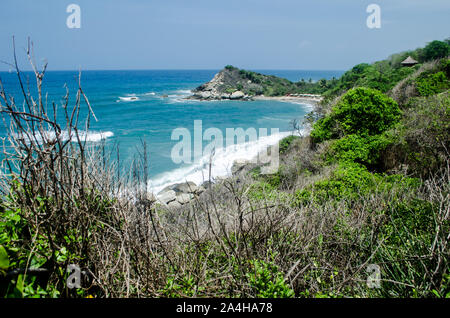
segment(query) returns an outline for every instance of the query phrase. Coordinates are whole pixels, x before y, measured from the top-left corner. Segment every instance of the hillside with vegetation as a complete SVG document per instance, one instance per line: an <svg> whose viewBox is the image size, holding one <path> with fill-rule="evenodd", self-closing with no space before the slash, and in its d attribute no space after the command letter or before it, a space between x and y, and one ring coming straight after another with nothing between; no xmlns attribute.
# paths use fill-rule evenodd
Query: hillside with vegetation
<svg viewBox="0 0 450 318"><path fill-rule="evenodd" d="M64 142L39 132L51 130L57 135L64 129L71 129L77 135L76 115L84 95L80 86L76 103L71 109L67 98L64 110L67 115L66 127L55 123L42 105L42 98L32 99L23 92L30 106L27 111L1 92L1 114L11 123L10 146L5 160L6 174L2 175L2 198L0 212L0 295L6 297L326 297L450 297L449 241L450 237L450 137L450 64L448 43L436 41L422 49L395 55L386 61L356 66L336 80L294 85L302 92L320 93L327 97L304 121L313 128L309 136L291 135L280 142L280 166L276 174L261 175L261 166L243 166L227 180L217 180L188 204L174 210L158 203L142 184L146 177L146 158L136 162L126 180L118 172L118 164L99 147L88 147L81 142ZM292 83L273 81L265 87L266 78L234 69L228 70L239 77L249 79L238 88L249 95L254 83L260 81L261 89L254 93L283 94L294 88ZM82 288L69 289L67 284L69 264L77 264L84 271ZM407 68L399 66L406 56L413 56L420 64ZM35 133L46 142L40 143L24 137ZM124 194L124 189L133 189L133 195ZM278 93L278 85L287 89ZM42 73L36 73L39 83Z"/></svg>
<svg viewBox="0 0 450 318"><path fill-rule="evenodd" d="M223 99L248 100L255 96L283 96L287 94L292 94L300 91L296 84L286 79L277 77L272 75L266 75L251 71L243 70L229 65L214 76L211 81L200 86L193 90L193 95L191 98L203 100L219 100Z"/></svg>
<svg viewBox="0 0 450 318"><path fill-rule="evenodd" d="M376 89L384 93L390 91L399 82L419 70L423 64L446 56L450 40L441 41L432 41L426 47L391 55L388 59L370 64L366 63L358 64L338 79L322 79L315 81L302 79L296 83L286 79L242 69L229 65L222 70L209 82L194 89L192 98L204 100L237 99L248 100L255 96L264 96L271 97L300 94L311 94L322 95L329 100L340 95L351 88L361 86ZM420 63L412 67L403 67L401 63L409 56Z"/></svg>
<svg viewBox="0 0 450 318"><path fill-rule="evenodd" d="M298 82L304 87L304 92L310 92L322 94L329 99L340 95L349 89L355 87L362 86L376 89L384 93L390 91L399 82L419 70L423 64L448 56L448 48L450 44L450 39L443 41L434 41L430 43L424 48L404 52L391 55L388 59L380 61L370 64L366 63L358 64L344 74L338 79L333 79L329 80L323 79L315 83ZM410 56L420 63L412 67L403 67L401 63Z"/></svg>

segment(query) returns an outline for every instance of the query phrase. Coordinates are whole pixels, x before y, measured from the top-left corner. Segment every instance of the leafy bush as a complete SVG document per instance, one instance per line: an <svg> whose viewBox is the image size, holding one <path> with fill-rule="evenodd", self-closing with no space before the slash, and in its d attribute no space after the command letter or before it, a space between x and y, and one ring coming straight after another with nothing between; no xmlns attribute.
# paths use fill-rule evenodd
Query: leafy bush
<svg viewBox="0 0 450 318"><path fill-rule="evenodd" d="M11 297L15 298L22 297L57 297L59 294L54 285L48 284L46 275L35 276L31 271L25 276L22 274L7 276L7 273L22 268L26 268L27 264L34 269L39 269L45 266L50 255L49 246L48 241L41 235L37 236L35 240L35 245L31 246L31 238L30 231L32 229L26 220L21 215L20 210L10 207L7 201L2 202L0 217L0 297Z"/></svg>
<svg viewBox="0 0 450 318"><path fill-rule="evenodd" d="M383 135L367 136L363 136L355 134L352 134L337 140L332 143L328 152L328 159L332 161L347 161L360 163L368 167L373 167L379 164L381 151L384 150L387 145L391 143L391 141Z"/></svg>
<svg viewBox="0 0 450 318"><path fill-rule="evenodd" d="M442 59L440 63L440 68L446 75L447 79L449 79L450 77L450 59L446 58L448 59Z"/></svg>
<svg viewBox="0 0 450 318"><path fill-rule="evenodd" d="M248 193L249 197L258 200L264 200L265 198L269 198L273 196L276 196L276 191L277 185L274 185L270 183L262 181L260 181L252 184Z"/></svg>
<svg viewBox="0 0 450 318"><path fill-rule="evenodd" d="M283 274L279 270L277 266L272 263L268 263L262 260L250 260L252 271L247 274L250 284L250 286L254 289L256 293L256 297L261 298L290 298L294 296L294 292L285 281Z"/></svg>
<svg viewBox="0 0 450 318"><path fill-rule="evenodd" d="M161 291L163 295L170 298L191 297L195 296L196 288L195 281L193 277L168 277L166 285L162 291Z"/></svg>
<svg viewBox="0 0 450 318"><path fill-rule="evenodd" d="M420 76L416 81L416 86L417 90L421 96L425 96L425 97L437 94L445 90L450 88L450 82L447 77L445 73L441 71L437 73L432 74L428 74Z"/></svg>
<svg viewBox="0 0 450 318"><path fill-rule="evenodd" d="M450 97L448 93L443 93L439 95L415 99L405 111L401 123L386 133L393 142L385 148L382 155L382 160L386 169L392 169L396 168L401 164L406 164L408 167L408 172L415 175L428 176L438 171L440 167L445 166L448 156L448 149L450 149L449 135L450 129Z"/></svg>
<svg viewBox="0 0 450 318"><path fill-rule="evenodd" d="M421 52L421 60L424 61L428 61L436 59L441 58L447 57L449 55L450 47L447 43L440 41L435 40L435 41L430 42Z"/></svg>
<svg viewBox="0 0 450 318"><path fill-rule="evenodd" d="M450 223L443 220L439 214L439 204L433 204L429 201L414 198L407 202L391 202L384 212L389 218L382 228L379 234L379 240L384 242L374 255L373 261L383 263L382 272L390 276L390 281L384 282L381 290L382 296L391 296L403 295L411 297L450 297L449 272L445 265L446 261L430 253L430 249L434 249L435 241L448 234L450 229ZM434 283L423 278L428 276L431 269L436 270L441 267L440 274L435 273ZM421 259L410 257L413 255L423 255ZM413 289L409 284L417 286ZM404 284L398 284L394 282L401 282Z"/></svg>
<svg viewBox="0 0 450 318"><path fill-rule="evenodd" d="M311 186L297 191L296 194L297 204L302 205L310 202L323 203L331 199L354 198L360 192L365 192L369 188L374 185L376 176L374 176L364 167L358 164L346 163L341 163L338 167L332 174L330 178L316 182Z"/></svg>
<svg viewBox="0 0 450 318"><path fill-rule="evenodd" d="M409 68L399 67L399 62L398 65L388 60L383 60L370 65L365 63L357 65L352 69L344 74L340 79L332 82L327 85L328 88L324 94L328 99L341 94L346 91L355 87L364 87L376 89L384 93L385 93L394 87L397 83L411 74L418 68L416 67Z"/></svg>
<svg viewBox="0 0 450 318"><path fill-rule="evenodd" d="M279 150L280 154L282 154L286 152L294 141L300 138L300 137L293 135L292 135L282 139L279 143Z"/></svg>
<svg viewBox="0 0 450 318"><path fill-rule="evenodd" d="M382 189L390 188L395 184L404 184L405 188L410 187L417 187L420 183L418 179L411 178L407 178L401 175L397 175L385 176L381 174L371 173L363 165L347 162L339 164L338 168L334 171L330 177L324 180L319 181L308 187L297 191L296 194L296 205L303 205L312 202L322 204L330 200L335 200L339 201L343 199L350 201L358 199L367 194L376 191L377 188Z"/></svg>
<svg viewBox="0 0 450 318"><path fill-rule="evenodd" d="M331 113L317 122L313 127L311 134L315 142L320 142L328 139L337 138L347 135L354 134L365 135L370 136L377 135L388 129L400 119L401 112L396 102L378 91L367 88L356 88L347 92L332 109Z"/></svg>
<svg viewBox="0 0 450 318"><path fill-rule="evenodd" d="M225 69L231 71L238 69L237 68L231 65L227 65L226 67L225 65Z"/></svg>

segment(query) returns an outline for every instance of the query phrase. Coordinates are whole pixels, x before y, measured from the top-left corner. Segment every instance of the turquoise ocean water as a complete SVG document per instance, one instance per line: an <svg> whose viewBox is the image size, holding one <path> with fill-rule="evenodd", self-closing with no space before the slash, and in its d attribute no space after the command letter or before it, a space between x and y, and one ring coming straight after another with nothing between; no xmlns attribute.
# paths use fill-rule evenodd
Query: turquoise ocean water
<svg viewBox="0 0 450 318"><path fill-rule="evenodd" d="M188 164L176 164L171 160L171 149L180 141L170 139L174 128L186 128L192 133L192 146L194 142L194 120L201 120L203 132L209 128L218 128L223 134L225 140L226 128L267 128L270 136L270 128L278 128L281 134L267 137L265 142L269 145L291 131L290 120L301 119L311 109L310 105L271 101L195 101L183 99L190 94L190 90L211 79L218 70L150 70L148 71L83 71L81 80L83 89L88 97L98 120L92 120L87 137L88 142L99 142L104 140L107 146L118 145L122 167L130 165L135 154L142 149L141 139L146 141L148 149L150 184L154 191L158 191L169 184L187 180L199 183L208 178L204 174L205 159ZM46 73L43 91L48 93L47 100L60 104L66 92L65 83L69 89L71 102L74 104L78 78L78 71L53 71ZM250 154L258 150L256 145L249 145L245 149L239 146L216 152L214 159L215 167L213 174L222 175L228 173L234 160L239 159L249 159ZM338 71L272 71L256 70L262 73L283 77L294 81L338 77L343 73ZM0 72L0 76L6 91L20 103L20 89L15 73ZM33 74L25 72L23 76L24 83L29 81L32 93L34 82ZM6 135L3 123L0 128L0 137ZM62 111L58 115L62 122ZM210 143L204 140L204 145Z"/></svg>

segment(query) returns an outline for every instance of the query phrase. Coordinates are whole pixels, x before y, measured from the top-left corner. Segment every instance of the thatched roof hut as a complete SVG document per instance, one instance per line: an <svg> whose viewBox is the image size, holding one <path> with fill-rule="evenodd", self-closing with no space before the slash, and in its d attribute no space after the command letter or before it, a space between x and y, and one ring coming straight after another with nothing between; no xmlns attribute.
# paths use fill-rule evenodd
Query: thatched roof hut
<svg viewBox="0 0 450 318"><path fill-rule="evenodd" d="M402 62L401 61L402 66L413 66L419 63L417 62L419 61L414 60L411 56L407 56L409 57L407 58Z"/></svg>

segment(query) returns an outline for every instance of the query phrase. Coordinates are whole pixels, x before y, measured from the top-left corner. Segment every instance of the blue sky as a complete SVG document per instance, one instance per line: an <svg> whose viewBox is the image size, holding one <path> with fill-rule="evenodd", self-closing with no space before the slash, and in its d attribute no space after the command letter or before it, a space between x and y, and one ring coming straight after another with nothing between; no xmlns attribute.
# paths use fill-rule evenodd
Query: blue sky
<svg viewBox="0 0 450 318"><path fill-rule="evenodd" d="M35 45L35 54L39 61L44 58L48 60L50 70L87 69L218 69L228 64L249 69L300 69L345 70L360 62L371 62L382 59L393 53L424 46L428 42L435 39L444 39L450 36L450 1L445 0L255 0L52 0L0 0L0 60L12 61L11 36L15 35L19 55L23 55L27 37L31 37ZM366 25L366 7L372 3L380 5L382 12L382 29L369 29ZM81 7L81 29L69 29L66 25L66 7L73 2ZM7 70L8 66L0 65L0 70ZM27 64L22 57L21 66Z"/></svg>

